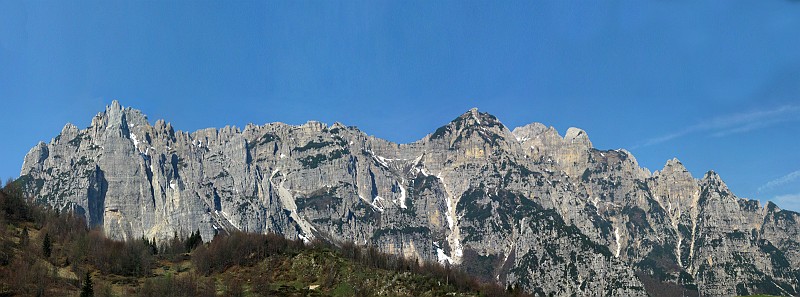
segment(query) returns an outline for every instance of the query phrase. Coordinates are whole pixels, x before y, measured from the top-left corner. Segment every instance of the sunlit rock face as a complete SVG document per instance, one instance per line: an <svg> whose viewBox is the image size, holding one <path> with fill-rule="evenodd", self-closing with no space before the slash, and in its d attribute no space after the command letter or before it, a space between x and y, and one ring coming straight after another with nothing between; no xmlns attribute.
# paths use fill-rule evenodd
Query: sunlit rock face
<svg viewBox="0 0 800 297"><path fill-rule="evenodd" d="M305 240L318 239L375 246L386 252L460 267L477 276L506 285L517 285L532 293L561 296L728 295L762 293L789 295L798 294L798 215L772 204L762 206L756 201L737 198L714 171L696 180L677 159L669 160L663 169L650 174L627 150L595 150L585 131L571 127L562 138L556 130L536 122L510 131L495 116L472 109L415 143L397 144L370 136L352 127L311 122L298 126L276 123L182 132L160 119L153 124L139 111L114 102L82 130L69 123L50 143L38 143L27 155L20 175L27 192L39 202L84 215L91 226L100 226L108 236L118 239L145 238L166 239L198 230L205 240L226 231L273 232Z"/></svg>

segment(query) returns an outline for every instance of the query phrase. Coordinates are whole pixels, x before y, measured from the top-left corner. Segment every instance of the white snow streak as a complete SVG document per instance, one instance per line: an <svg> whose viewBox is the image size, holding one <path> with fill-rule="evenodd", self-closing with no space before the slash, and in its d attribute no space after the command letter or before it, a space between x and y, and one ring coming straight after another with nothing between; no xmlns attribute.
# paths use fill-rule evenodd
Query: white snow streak
<svg viewBox="0 0 800 297"><path fill-rule="evenodd" d="M139 142L135 134L131 133L130 136L130 137L137 151L139 151L139 147L138 146Z"/></svg>
<svg viewBox="0 0 800 297"><path fill-rule="evenodd" d="M387 163L387 159L381 156L378 156L373 154L373 158L377 161L382 165L387 168L389 167Z"/></svg>
<svg viewBox="0 0 800 297"><path fill-rule="evenodd" d="M406 203L407 191L403 185L398 182L398 185L400 189L401 198L400 196L399 204L402 209L406 209L407 207L405 203Z"/></svg>
<svg viewBox="0 0 800 297"><path fill-rule="evenodd" d="M452 258L445 254L445 253L441 248L437 248L437 258L439 263L442 264L448 263L452 264L453 262Z"/></svg>
<svg viewBox="0 0 800 297"><path fill-rule="evenodd" d="M452 230L454 225L454 221L452 215L451 216L452 210L451 203L449 197L448 197L446 205L447 206L446 219L448 223L448 227Z"/></svg>
<svg viewBox="0 0 800 297"><path fill-rule="evenodd" d="M371 201L368 200L359 194L358 197L365 202L371 206L376 210L380 212L382 212L384 211L383 207L377 205L383 198L379 196L377 196Z"/></svg>
<svg viewBox="0 0 800 297"><path fill-rule="evenodd" d="M618 258L621 251L620 237L619 232L619 228L615 228L615 239L617 247L616 248L615 257L617 257Z"/></svg>
<svg viewBox="0 0 800 297"><path fill-rule="evenodd" d="M390 162L398 160L406 160L404 159L399 159L387 158L382 156L376 155L373 151L369 150L366 151L373 157L373 159L382 165L387 168L389 168L388 162Z"/></svg>
<svg viewBox="0 0 800 297"><path fill-rule="evenodd" d="M455 208L456 202L452 198L445 182L440 176L441 172L435 177L437 177L445 189L446 195L445 194L446 201L445 201L447 209L446 216L450 233L447 238L451 248L452 263L460 263L463 255L463 248L461 244L460 229L455 220L456 216Z"/></svg>

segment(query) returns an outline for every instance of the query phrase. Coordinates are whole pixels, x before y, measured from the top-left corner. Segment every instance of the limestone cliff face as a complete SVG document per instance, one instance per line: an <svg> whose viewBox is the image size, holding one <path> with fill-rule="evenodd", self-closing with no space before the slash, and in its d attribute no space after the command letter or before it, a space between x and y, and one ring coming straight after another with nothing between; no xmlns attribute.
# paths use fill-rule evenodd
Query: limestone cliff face
<svg viewBox="0 0 800 297"><path fill-rule="evenodd" d="M85 215L90 225L99 226L112 238L125 239L143 237L165 239L199 230L205 241L225 231L273 232L307 240L352 241L408 257L457 265L478 276L506 284L517 284L531 292L564 296L674 294L730 295L750 293L797 294L799 270L798 214L733 196L717 174L710 172L701 180L694 179L678 160L669 160L663 170L650 174L625 150L595 150L585 131L571 127L562 138L555 129L536 123L509 131L495 116L472 109L415 143L397 144L366 135L354 127L309 122L298 127L279 123L182 132L161 120L151 124L141 112L112 103L83 130L69 124L49 143L39 143L26 155L21 175L29 194L42 203Z"/></svg>

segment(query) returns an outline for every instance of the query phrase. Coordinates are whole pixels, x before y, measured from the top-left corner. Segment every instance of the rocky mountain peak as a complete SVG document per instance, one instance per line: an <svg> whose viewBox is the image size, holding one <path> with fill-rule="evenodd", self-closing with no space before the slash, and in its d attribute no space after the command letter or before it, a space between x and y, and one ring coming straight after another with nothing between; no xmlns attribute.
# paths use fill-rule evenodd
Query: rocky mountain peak
<svg viewBox="0 0 800 297"><path fill-rule="evenodd" d="M494 116L488 113L479 112L477 108L472 108L447 124L439 128L432 134L426 138L432 141L445 140L451 148L468 139L479 139L491 145L496 145L500 142L504 142L507 137L512 135L510 131Z"/></svg>
<svg viewBox="0 0 800 297"><path fill-rule="evenodd" d="M170 137L174 137L174 129L171 124L172 123L168 123L162 119L160 119L156 121L154 125L155 133L162 135L167 135Z"/></svg>
<svg viewBox="0 0 800 297"><path fill-rule="evenodd" d="M61 133L59 134L61 138L65 139L68 141L74 138L79 133L79 129L76 126L71 123L67 123L62 129Z"/></svg>
<svg viewBox="0 0 800 297"><path fill-rule="evenodd" d="M113 100L111 104L112 105L106 106L106 113L110 115L115 114L113 113L118 113L122 112L123 108L119 102L118 100Z"/></svg>
<svg viewBox="0 0 800 297"><path fill-rule="evenodd" d="M504 127L500 122L495 116L488 113L478 111L478 108L471 108L470 110L464 113L449 123L452 124L457 123L457 124L465 127L468 126L477 126L492 127L497 126Z"/></svg>
<svg viewBox="0 0 800 297"><path fill-rule="evenodd" d="M106 106L105 111L97 114L92 120L89 128L92 130L92 136L100 138L105 137L118 137L129 138L132 128L140 126L148 126L150 125L146 116L141 111L128 107L124 107L115 99L110 105Z"/></svg>
<svg viewBox="0 0 800 297"><path fill-rule="evenodd" d="M592 144L587 135L585 131L579 128L569 127L565 135L564 140L569 143L575 143L584 145L588 148L592 148Z"/></svg>
<svg viewBox="0 0 800 297"><path fill-rule="evenodd" d="M300 127L309 131L316 132L320 132L327 128L327 125L321 122L311 120L313 121L309 121L302 125Z"/></svg>
<svg viewBox="0 0 800 297"><path fill-rule="evenodd" d="M523 142L532 139L553 139L556 137L561 138L555 128L551 126L549 127L541 123L536 122L523 126L515 128L512 133L518 141Z"/></svg>
<svg viewBox="0 0 800 297"><path fill-rule="evenodd" d="M712 170L706 172L701 182L704 186L716 189L720 192L726 193L730 193L730 191L725 183L722 179L719 174Z"/></svg>
<svg viewBox="0 0 800 297"><path fill-rule="evenodd" d="M474 107L470 109L469 112L470 113L474 116L472 117L478 117L479 115L479 111L477 107Z"/></svg>
<svg viewBox="0 0 800 297"><path fill-rule="evenodd" d="M27 168L36 169L40 170L43 165L44 161L49 157L49 148L47 143L40 141L37 145L30 149L26 155L23 162L23 172Z"/></svg>
<svg viewBox="0 0 800 297"><path fill-rule="evenodd" d="M681 161L676 158L672 158L666 162L665 167L675 168L679 168L684 171L686 170Z"/></svg>
<svg viewBox="0 0 800 297"><path fill-rule="evenodd" d="M342 123L337 121L338 122L333 122L335 123L330 126L331 130L338 129L347 129L347 126L343 124Z"/></svg>
<svg viewBox="0 0 800 297"><path fill-rule="evenodd" d="M114 100L110 106L106 107L105 118L106 120L105 125L106 131L107 129L106 135L110 135L122 137L129 137L130 133L128 124L127 117L118 101Z"/></svg>
<svg viewBox="0 0 800 297"><path fill-rule="evenodd" d="M684 166L676 157L672 159L668 160L661 171L658 171L654 174L656 175L673 176L683 178L689 178L693 179L690 172Z"/></svg>

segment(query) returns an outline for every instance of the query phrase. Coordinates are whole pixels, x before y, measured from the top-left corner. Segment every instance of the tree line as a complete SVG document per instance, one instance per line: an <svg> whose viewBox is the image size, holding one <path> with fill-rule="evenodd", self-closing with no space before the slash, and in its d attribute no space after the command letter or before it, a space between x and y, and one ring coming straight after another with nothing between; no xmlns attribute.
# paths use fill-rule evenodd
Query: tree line
<svg viewBox="0 0 800 297"><path fill-rule="evenodd" d="M374 246L359 246L351 242L332 243L318 239L308 243L298 240L290 240L278 234L259 234L239 232L222 233L205 243L198 230L183 238L177 236L159 244L153 239L142 238L125 241L117 241L107 238L99 228L88 228L84 217L69 212L61 213L53 209L36 204L25 198L19 185L10 180L0 189L0 271L0 295L12 295L16 294L40 296L80 291L82 296L111 296L110 285L101 283L93 283L92 274L145 278L144 283L130 295L149 296L214 296L218 290L212 274L224 275L229 268L236 266L249 267L278 256L286 258L307 251L326 251L368 268L422 275L462 292L477 292L485 296L526 296L518 288L502 286L494 282L481 281L456 267L383 253ZM189 260L194 270L190 273L152 277L159 260L177 262ZM241 295L244 291L241 281L231 277L222 277L225 296ZM266 291L271 279L263 277L252 284L251 291ZM325 274L320 283L331 287L338 280L336 273ZM356 295L369 295L368 291L356 288ZM63 274L71 274L77 277L65 278Z"/></svg>

